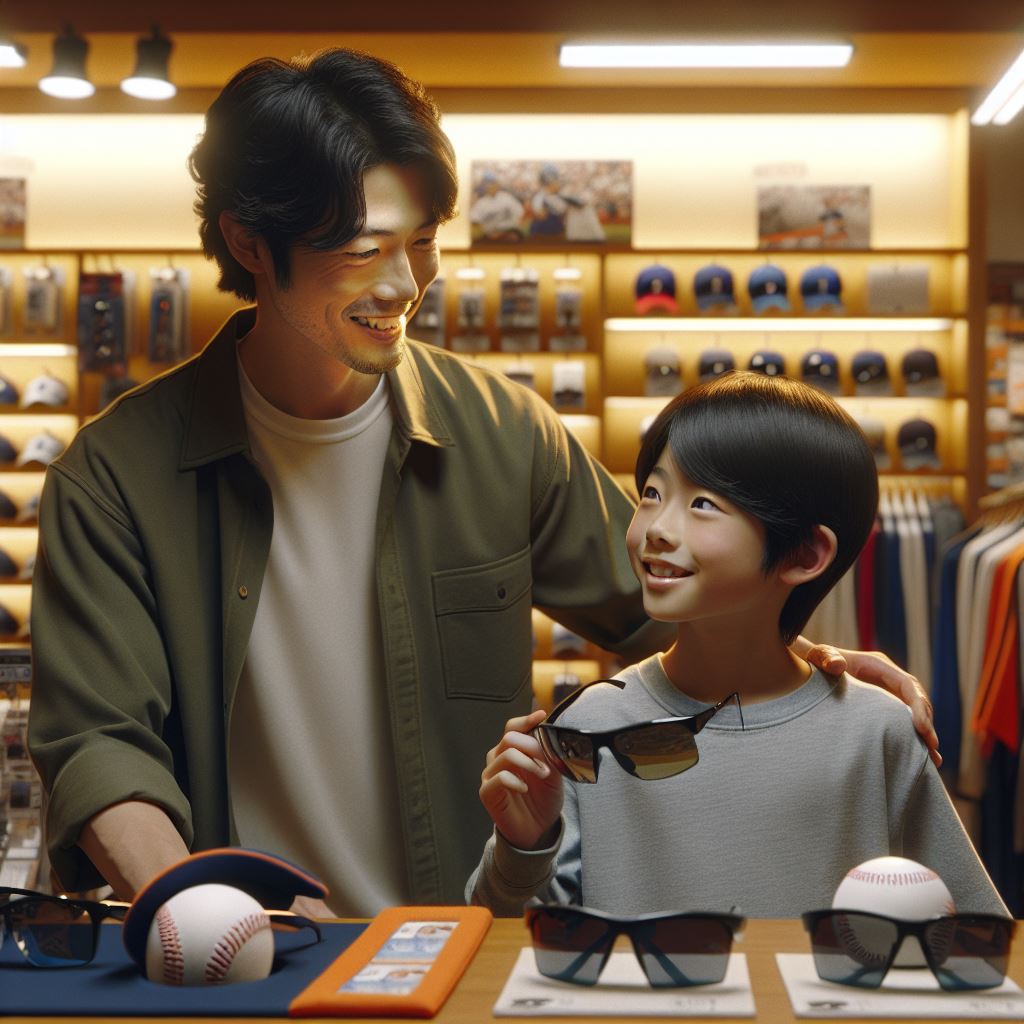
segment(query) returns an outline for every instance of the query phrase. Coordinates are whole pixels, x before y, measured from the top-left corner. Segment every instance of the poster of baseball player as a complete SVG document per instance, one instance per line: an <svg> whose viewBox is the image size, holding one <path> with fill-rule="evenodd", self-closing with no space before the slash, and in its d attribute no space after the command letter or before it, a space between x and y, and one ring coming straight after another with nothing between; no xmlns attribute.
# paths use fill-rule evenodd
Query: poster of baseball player
<svg viewBox="0 0 1024 1024"><path fill-rule="evenodd" d="M521 243L532 245L578 243L601 245L629 245L631 238L632 206L632 161L473 161L471 169L472 198L469 209L473 245Z"/></svg>
<svg viewBox="0 0 1024 1024"><path fill-rule="evenodd" d="M757 195L759 248L764 249L866 249L870 247L870 185L849 185L831 186L809 185L805 186L774 186L759 188Z"/></svg>

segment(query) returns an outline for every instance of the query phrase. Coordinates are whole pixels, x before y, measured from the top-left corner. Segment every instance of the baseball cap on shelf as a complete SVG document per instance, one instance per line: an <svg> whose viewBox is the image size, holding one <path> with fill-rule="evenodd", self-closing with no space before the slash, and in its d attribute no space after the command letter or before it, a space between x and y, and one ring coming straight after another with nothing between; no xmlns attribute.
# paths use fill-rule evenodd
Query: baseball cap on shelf
<svg viewBox="0 0 1024 1024"><path fill-rule="evenodd" d="M18 453L16 448L10 440L4 436L0 434L0 463L14 463L17 458Z"/></svg>
<svg viewBox="0 0 1024 1024"><path fill-rule="evenodd" d="M554 362L552 366L552 396L555 407L585 408L585 391L586 367L582 361L565 359Z"/></svg>
<svg viewBox="0 0 1024 1024"><path fill-rule="evenodd" d="M27 408L37 405L44 405L52 407L62 407L68 404L69 396L69 390L65 383L51 374L45 372L29 381L25 388L20 403L22 408Z"/></svg>
<svg viewBox="0 0 1024 1024"><path fill-rule="evenodd" d="M38 519L38 515L41 493L36 493L25 502L17 513L16 518L16 522L20 524L32 523Z"/></svg>
<svg viewBox="0 0 1024 1024"><path fill-rule="evenodd" d="M0 519L12 519L17 515L18 511L16 503L4 492L0 490Z"/></svg>
<svg viewBox="0 0 1024 1024"><path fill-rule="evenodd" d="M676 298L676 280L674 272L669 268L661 264L653 264L644 268L638 273L635 284L635 309L638 314L665 313L674 314L678 312L678 304Z"/></svg>
<svg viewBox="0 0 1024 1024"><path fill-rule="evenodd" d="M585 655L587 651L587 641L581 636L559 623L555 622L552 627L552 657L562 659L571 659L572 657Z"/></svg>
<svg viewBox="0 0 1024 1024"><path fill-rule="evenodd" d="M0 548L0 580L6 580L17 579L20 571L18 565L12 557L4 550Z"/></svg>
<svg viewBox="0 0 1024 1024"><path fill-rule="evenodd" d="M17 637L20 629L20 624L17 619L4 605L0 604L0 639L9 639Z"/></svg>
<svg viewBox="0 0 1024 1024"><path fill-rule="evenodd" d="M855 394L863 396L891 395L892 389L885 353L875 350L863 350L854 354L851 363L851 370L854 381Z"/></svg>
<svg viewBox="0 0 1024 1024"><path fill-rule="evenodd" d="M23 466L33 463L47 465L55 459L65 448L65 443L48 431L44 431L35 435L28 440L17 458L17 465Z"/></svg>
<svg viewBox="0 0 1024 1024"><path fill-rule="evenodd" d="M785 361L781 353L769 350L758 350L752 355L748 365L749 370L769 376L785 375Z"/></svg>
<svg viewBox="0 0 1024 1024"><path fill-rule="evenodd" d="M698 361L698 377L701 382L705 382L734 369L735 365L734 357L729 350L717 348L712 348L701 351Z"/></svg>
<svg viewBox="0 0 1024 1024"><path fill-rule="evenodd" d="M516 362L506 366L503 371L506 377L526 387L533 389L535 385L535 371L533 365L527 362Z"/></svg>
<svg viewBox="0 0 1024 1024"><path fill-rule="evenodd" d="M820 349L812 349L803 356L801 362L801 375L804 382L832 395L840 394L841 386L839 375L839 365L837 357L833 352Z"/></svg>
<svg viewBox="0 0 1024 1024"><path fill-rule="evenodd" d="M31 581L33 576L36 558L34 551L27 558L20 569L17 577L19 581Z"/></svg>
<svg viewBox="0 0 1024 1024"><path fill-rule="evenodd" d="M130 956L140 967L145 968L147 938L151 924L159 908L179 892L200 884L225 884L245 891L268 910L287 910L298 895L323 900L329 894L326 886L311 873L275 855L238 847L211 849L194 854L168 868L151 880L137 893L125 917L122 932L123 945Z"/></svg>
<svg viewBox="0 0 1024 1024"><path fill-rule="evenodd" d="M19 399L19 393L12 381L4 375L0 373L0 405L16 405Z"/></svg>
<svg viewBox="0 0 1024 1024"><path fill-rule="evenodd" d="M757 315L773 309L783 312L789 312L791 308L787 295L788 288L786 275L779 267L772 264L764 264L754 269L748 279L748 289L753 310Z"/></svg>
<svg viewBox="0 0 1024 1024"><path fill-rule="evenodd" d="M644 357L645 373L645 396L675 396L679 391L682 383L681 374L680 357L675 349L665 346L656 346L647 350Z"/></svg>
<svg viewBox="0 0 1024 1024"><path fill-rule="evenodd" d="M901 362L901 369L907 394L917 397L922 396L942 397L945 393L945 383L940 372L938 360L934 351L926 348L916 348L905 352Z"/></svg>
<svg viewBox="0 0 1024 1024"><path fill-rule="evenodd" d="M891 468L891 459L887 449L885 441L886 437L885 426L882 420L876 417L865 414L854 413L853 417L864 434L874 457L877 469L883 471Z"/></svg>
<svg viewBox="0 0 1024 1024"><path fill-rule="evenodd" d="M920 417L907 420L898 428L897 443L904 468L910 470L921 468L941 468L942 462L937 453L937 434L935 426L929 421Z"/></svg>
<svg viewBox="0 0 1024 1024"><path fill-rule="evenodd" d="M704 311L720 307L735 309L734 282L732 272L722 265L712 263L698 269L694 275L693 287L698 309Z"/></svg>
<svg viewBox="0 0 1024 1024"><path fill-rule="evenodd" d="M820 264L805 270L800 279L800 292L805 311L814 312L829 307L838 312L844 311L841 297L842 285L840 276L835 269L824 264Z"/></svg>

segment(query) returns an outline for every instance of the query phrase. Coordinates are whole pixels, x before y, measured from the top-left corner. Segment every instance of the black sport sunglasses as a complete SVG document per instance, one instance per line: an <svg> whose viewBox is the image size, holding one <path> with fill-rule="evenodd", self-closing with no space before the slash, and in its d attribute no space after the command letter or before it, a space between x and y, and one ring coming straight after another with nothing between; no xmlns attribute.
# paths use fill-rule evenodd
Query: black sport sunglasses
<svg viewBox="0 0 1024 1024"><path fill-rule="evenodd" d="M720 702L694 716L670 717L629 725L615 730L597 731L558 726L554 723L578 697L592 686L605 683L624 689L626 683L617 679L600 679L580 687L557 705L537 729L542 748L551 761L566 778L579 783L596 783L599 769L599 750L607 747L621 767L631 775L644 780L663 779L686 771L698 763L699 754L695 738L720 709L733 702L738 708L742 725L742 707L738 693L732 693Z"/></svg>

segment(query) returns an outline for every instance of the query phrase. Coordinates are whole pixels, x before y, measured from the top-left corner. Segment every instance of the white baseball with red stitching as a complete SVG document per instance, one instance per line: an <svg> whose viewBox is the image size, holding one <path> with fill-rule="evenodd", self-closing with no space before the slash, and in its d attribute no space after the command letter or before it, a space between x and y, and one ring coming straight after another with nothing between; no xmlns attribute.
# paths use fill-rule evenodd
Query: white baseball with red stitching
<svg viewBox="0 0 1024 1024"><path fill-rule="evenodd" d="M159 908L149 930L146 953L146 973L149 980L172 985L206 985L257 980L268 977L273 963L274 945L269 919L258 902L242 890L226 885L210 883L191 887L178 893Z"/></svg>

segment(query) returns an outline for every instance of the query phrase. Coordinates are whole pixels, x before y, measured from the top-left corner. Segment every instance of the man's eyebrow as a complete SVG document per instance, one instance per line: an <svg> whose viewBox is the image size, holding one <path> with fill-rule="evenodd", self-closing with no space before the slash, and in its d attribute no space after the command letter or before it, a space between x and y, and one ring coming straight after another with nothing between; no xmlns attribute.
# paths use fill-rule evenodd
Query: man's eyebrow
<svg viewBox="0 0 1024 1024"><path fill-rule="evenodd" d="M356 237L378 236L389 237L393 237L399 233L394 230L385 228L364 227ZM431 219L418 226L414 231L420 231L439 226L438 220Z"/></svg>

